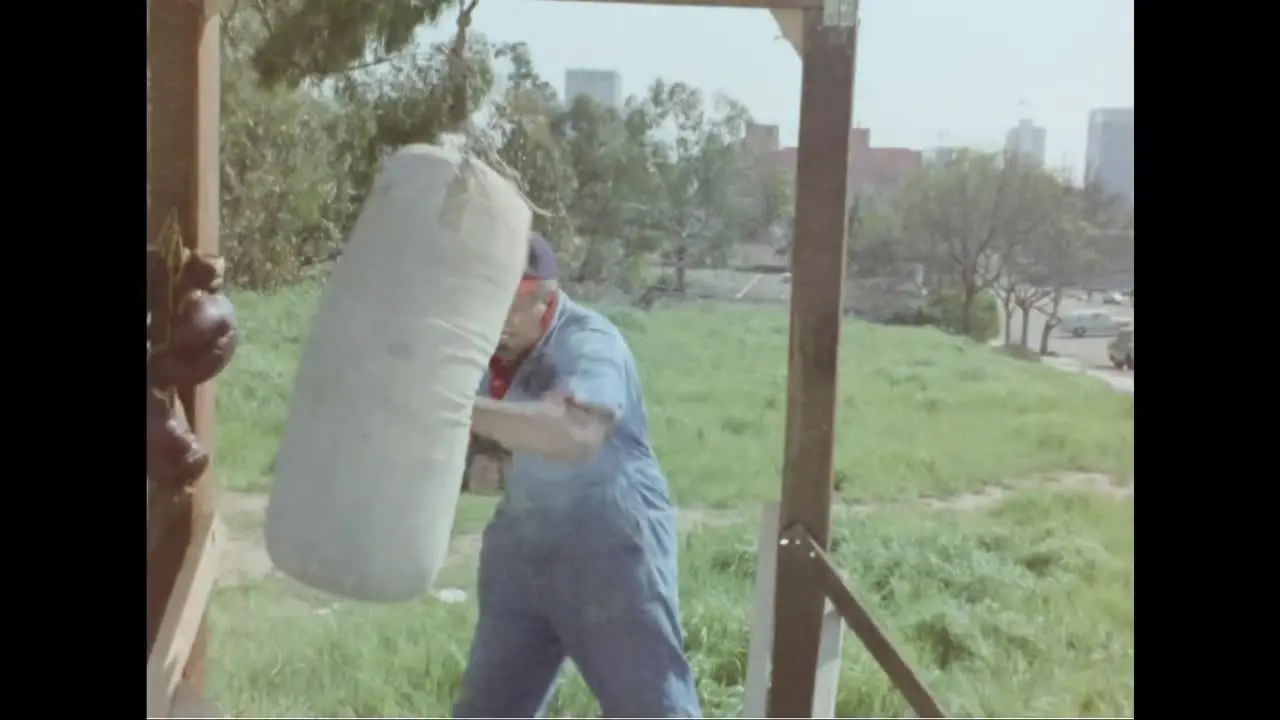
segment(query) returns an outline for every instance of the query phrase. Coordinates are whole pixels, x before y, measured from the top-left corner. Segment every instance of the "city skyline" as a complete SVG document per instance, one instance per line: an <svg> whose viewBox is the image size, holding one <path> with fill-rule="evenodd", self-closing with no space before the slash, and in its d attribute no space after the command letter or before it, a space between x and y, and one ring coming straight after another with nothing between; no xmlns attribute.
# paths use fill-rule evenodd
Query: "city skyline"
<svg viewBox="0 0 1280 720"><path fill-rule="evenodd" d="M616 70L576 67L565 70L562 97L566 104L571 104L577 96L584 95L590 97L600 105L617 109L621 108L623 100L621 76Z"/></svg>
<svg viewBox="0 0 1280 720"><path fill-rule="evenodd" d="M1094 108L1089 114L1084 182L1109 194L1123 198L1131 209L1134 203L1134 108L1130 107Z"/></svg>
<svg viewBox="0 0 1280 720"><path fill-rule="evenodd" d="M1132 0L972 0L963 4L948 0L867 0L861 7L854 112L856 125L874 128L878 143L897 147L974 146L998 152L1009 127L1020 117L1030 117L1047 131L1046 164L1054 169L1069 164L1078 182L1084 171L1087 115L1092 108L1134 105L1134 29ZM640 92L658 78L685 82L711 94L723 93L742 102L759 122L778 125L782 145L795 145L799 124L800 60L767 10L582 3L513 2L486 13L482 4L474 16L472 30L495 42L528 42L538 73L560 86L567 68L610 68L620 73L630 94ZM451 22L421 32L422 41L449 42L455 29Z"/></svg>
<svg viewBox="0 0 1280 720"><path fill-rule="evenodd" d="M1024 117L1013 127L1006 134L1004 150L1010 153L1015 153L1021 161L1035 167L1045 167L1046 132L1045 128L1038 126L1030 119Z"/></svg>

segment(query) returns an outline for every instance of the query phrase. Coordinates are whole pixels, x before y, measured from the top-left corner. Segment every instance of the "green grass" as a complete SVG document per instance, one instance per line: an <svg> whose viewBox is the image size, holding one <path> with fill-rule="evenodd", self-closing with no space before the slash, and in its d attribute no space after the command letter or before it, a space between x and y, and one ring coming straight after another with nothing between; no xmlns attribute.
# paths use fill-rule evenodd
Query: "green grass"
<svg viewBox="0 0 1280 720"><path fill-rule="evenodd" d="M836 473L842 499L873 500L918 495L946 495L1041 472L1080 470L1127 476L1133 473L1133 398L1114 392L1098 381L1002 357L987 347L924 328L893 328L855 322L845 325L842 342ZM786 396L787 316L782 308L695 305L643 314L625 309L611 314L630 341L642 374L654 443L679 505L731 507L778 496ZM273 456L287 415L287 398L301 345L318 298L318 285L307 284L267 296L241 293L234 296L246 341L219 385L218 478L225 487L261 491L269 486ZM463 524L484 516L487 504L463 508Z"/></svg>
<svg viewBox="0 0 1280 720"><path fill-rule="evenodd" d="M840 500L834 557L952 714L975 716L1131 715L1133 710L1133 502L1093 494L1024 489L995 509L965 513L924 509L911 498L950 495L998 484L1022 487L1035 474L1068 470L1095 471L1126 479L1133 475L1133 400L1093 379L1006 357L989 348L927 329L881 327L857 322L845 325L842 346L836 463ZM447 715L458 685L475 613L472 601L452 606L429 600L390 607L332 603L274 578L218 591L213 608L210 696L240 717ZM643 313L627 310L609 312L630 341L643 375L652 436L681 507L732 507L754 519L757 502L778 497L786 389L787 318L784 308L691 305ZM235 294L245 342L219 385L218 479L223 486L246 491L265 491L286 413L291 380L318 296L318 285L304 284L271 295ZM755 529L747 525L708 529L686 537L681 559L687 644L707 717L739 715L748 636ZM837 711L843 716L902 716L906 706L852 636L847 643ZM557 716L595 716L595 705L579 677L567 672L551 710ZM463 532L478 530L492 509L492 499L463 498L456 527ZM454 562L440 583L469 586L475 570L469 562ZM849 512L852 501L902 501L865 515Z"/></svg>
<svg viewBox="0 0 1280 720"><path fill-rule="evenodd" d="M865 516L840 515L832 556L951 713L958 716L1131 716L1133 712L1133 503L1086 492L1024 491L989 511L966 513L914 509L884 510ZM322 610L276 580L218 592L213 608L210 694L232 713L247 717L447 716L458 687L475 613L473 604L446 605L432 599L398 606L339 605ZM741 713L756 529L744 525L709 529L686 537L682 551L682 601L689 650L707 717L727 717ZM840 717L902 716L906 706L862 647L848 635L837 706ZM566 672L550 710L557 717L595 717L598 710L578 675Z"/></svg>

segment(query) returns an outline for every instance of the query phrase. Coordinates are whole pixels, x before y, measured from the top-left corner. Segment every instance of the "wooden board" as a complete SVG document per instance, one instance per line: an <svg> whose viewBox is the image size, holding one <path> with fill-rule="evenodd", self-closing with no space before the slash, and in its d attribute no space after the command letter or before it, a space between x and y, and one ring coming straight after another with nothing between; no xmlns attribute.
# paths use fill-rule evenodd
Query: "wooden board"
<svg viewBox="0 0 1280 720"><path fill-rule="evenodd" d="M755 584L742 718L760 718L765 716L768 704L772 647L774 639L774 603L776 588L776 566L779 538L779 503L767 502L762 506L761 525L758 539ZM825 605L819 652L819 659L813 698L812 718L835 718L836 702L841 664L844 623L834 605L829 602Z"/></svg>
<svg viewBox="0 0 1280 720"><path fill-rule="evenodd" d="M196 518L193 529L192 540L185 553L147 665L147 703L148 717L168 717L185 668L200 630L203 617L216 582L218 561L226 541L226 530L215 514L209 513ZM199 688L191 688L186 694L199 696Z"/></svg>
<svg viewBox="0 0 1280 720"><path fill-rule="evenodd" d="M148 239L156 240L171 217L176 219L185 245L196 253L218 253L219 215L220 18L213 3L188 0L150 0L148 12L148 69L150 73ZM148 551L147 645L154 648L160 623L200 516L216 507L209 470L191 493L153 489L149 530L155 540L155 551ZM212 381L180 395L189 422L203 448L214 450L214 387ZM184 676L198 688L203 674L203 632L199 633ZM169 307L150 307L154 324L167 322Z"/></svg>
<svg viewBox="0 0 1280 720"><path fill-rule="evenodd" d="M797 168L795 237L793 243L787 404L780 525L784 534L794 526L800 526L825 549L830 531L839 343L843 323L842 300L846 267L848 146L851 125L856 35L856 6L846 7L845 0L829 0L824 10L806 10ZM812 717L826 599L810 570L808 551L792 544L778 548L772 675L768 706L769 717Z"/></svg>
<svg viewBox="0 0 1280 720"><path fill-rule="evenodd" d="M798 55L802 55L804 30L804 14L801 10L779 9L773 8L771 13L780 30L782 36L791 45Z"/></svg>
<svg viewBox="0 0 1280 720"><path fill-rule="evenodd" d="M658 5L692 7L721 7L745 9L765 9L780 8L798 10L823 7L822 0L568 0L572 1L581 1L615 5L630 4Z"/></svg>

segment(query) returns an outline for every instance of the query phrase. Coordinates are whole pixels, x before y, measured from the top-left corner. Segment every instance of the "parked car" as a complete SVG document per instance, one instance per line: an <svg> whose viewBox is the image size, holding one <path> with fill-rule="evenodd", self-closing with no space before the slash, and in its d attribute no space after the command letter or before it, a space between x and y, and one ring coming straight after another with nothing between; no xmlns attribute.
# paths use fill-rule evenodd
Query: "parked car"
<svg viewBox="0 0 1280 720"><path fill-rule="evenodd" d="M1129 320L1125 318L1119 318L1105 311L1095 310L1079 310L1062 315L1058 328L1058 332L1079 338L1090 336L1109 336L1117 334L1121 329L1129 324Z"/></svg>
<svg viewBox="0 0 1280 720"><path fill-rule="evenodd" d="M1108 354L1111 362L1118 369L1125 369L1134 370L1134 328L1131 324L1128 328L1121 329L1115 340L1108 344Z"/></svg>
<svg viewBox="0 0 1280 720"><path fill-rule="evenodd" d="M1103 295L1102 300L1103 304L1112 305L1125 305L1125 298L1120 292L1108 292Z"/></svg>

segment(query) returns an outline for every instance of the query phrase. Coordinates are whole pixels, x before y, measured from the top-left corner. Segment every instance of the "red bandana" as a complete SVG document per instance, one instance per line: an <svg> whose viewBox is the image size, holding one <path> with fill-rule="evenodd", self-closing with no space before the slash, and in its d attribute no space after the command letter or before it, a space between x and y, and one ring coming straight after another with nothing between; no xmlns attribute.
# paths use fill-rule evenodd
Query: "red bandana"
<svg viewBox="0 0 1280 720"><path fill-rule="evenodd" d="M531 350L526 350L513 360L508 362L496 356L491 357L489 364L490 377L489 382L489 388L490 396L495 399L502 399L508 390L512 379L521 363L526 359ZM541 321L541 333L545 334L554 318L558 304L558 293L551 297Z"/></svg>

